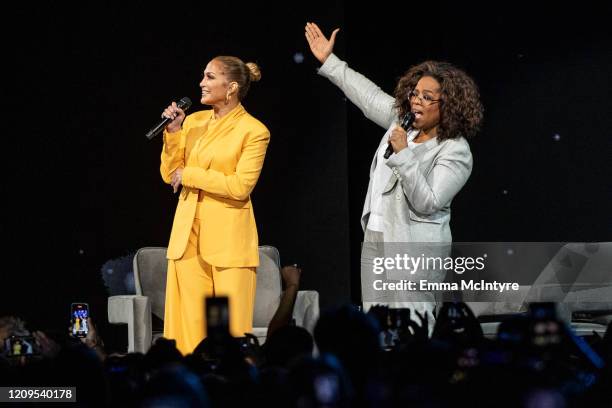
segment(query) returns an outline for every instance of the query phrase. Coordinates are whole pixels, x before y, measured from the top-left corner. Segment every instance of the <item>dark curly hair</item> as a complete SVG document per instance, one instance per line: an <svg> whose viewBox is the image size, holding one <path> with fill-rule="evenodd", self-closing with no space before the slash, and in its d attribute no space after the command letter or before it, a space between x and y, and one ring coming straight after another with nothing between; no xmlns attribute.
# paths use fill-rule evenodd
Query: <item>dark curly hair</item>
<svg viewBox="0 0 612 408"><path fill-rule="evenodd" d="M472 137L479 131L483 116L483 107L481 103L478 88L474 81L463 71L447 62L426 61L410 68L399 80L394 93L395 99L395 107L398 111L398 116L401 117L410 111L410 104L409 95L421 78L425 76L429 76L437 80L441 84L440 109L440 121L438 128L437 136L440 141L461 136L468 138Z"/></svg>

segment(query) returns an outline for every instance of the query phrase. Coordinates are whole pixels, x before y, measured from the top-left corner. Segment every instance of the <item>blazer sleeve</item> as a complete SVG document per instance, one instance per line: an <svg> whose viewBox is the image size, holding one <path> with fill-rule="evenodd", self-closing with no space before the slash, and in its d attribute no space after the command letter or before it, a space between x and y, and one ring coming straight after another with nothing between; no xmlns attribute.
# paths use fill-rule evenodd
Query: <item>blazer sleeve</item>
<svg viewBox="0 0 612 408"><path fill-rule="evenodd" d="M269 130L265 130L253 131L247 136L239 159L234 174L228 174L212 169L205 169L193 166L189 166L184 168L182 176L182 184L187 187L197 188L212 194L226 198L243 201L247 199L255 186L261 172L270 136Z"/></svg>
<svg viewBox="0 0 612 408"><path fill-rule="evenodd" d="M178 167L184 167L185 159L184 134L188 129L189 115L184 120L181 130L176 132L168 132L164 129L163 136L163 142L164 140L161 156L161 160L160 171L162 178L165 183L170 184L172 174Z"/></svg>
<svg viewBox="0 0 612 408"><path fill-rule="evenodd" d="M361 74L349 68L347 62L340 60L335 54L331 54L317 72L327 78L342 90L348 99L352 102L363 112L366 117L385 129L389 128L397 116L394 106L394 98L383 91L377 85Z"/></svg>
<svg viewBox="0 0 612 408"><path fill-rule="evenodd" d="M411 205L419 214L430 215L435 213L447 205L460 190L467 181L471 173L473 161L468 142L462 139L450 141L440 152L434 162L432 169L426 178L419 169L419 162L410 148L405 148L398 153L392 155L386 163L392 170L394 175L401 182L404 194Z"/></svg>

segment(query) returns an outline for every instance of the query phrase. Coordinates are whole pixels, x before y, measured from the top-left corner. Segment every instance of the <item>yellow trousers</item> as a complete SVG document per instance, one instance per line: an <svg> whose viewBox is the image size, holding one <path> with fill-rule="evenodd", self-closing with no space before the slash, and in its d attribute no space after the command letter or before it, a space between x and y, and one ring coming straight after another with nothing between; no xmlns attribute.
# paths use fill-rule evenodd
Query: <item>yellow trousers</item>
<svg viewBox="0 0 612 408"><path fill-rule="evenodd" d="M254 307L256 284L256 277L255 268L231 268L217 267L206 263L199 255L198 239L200 227L200 219L195 219L191 231L187 248L182 258L177 260L169 260L167 276L164 327L164 337L176 340L177 348L185 355L191 353L206 335L206 325L204 309L205 297L213 296L218 297L225 296L229 297L230 328L231 334L236 337L241 337L252 331L253 311Z"/></svg>

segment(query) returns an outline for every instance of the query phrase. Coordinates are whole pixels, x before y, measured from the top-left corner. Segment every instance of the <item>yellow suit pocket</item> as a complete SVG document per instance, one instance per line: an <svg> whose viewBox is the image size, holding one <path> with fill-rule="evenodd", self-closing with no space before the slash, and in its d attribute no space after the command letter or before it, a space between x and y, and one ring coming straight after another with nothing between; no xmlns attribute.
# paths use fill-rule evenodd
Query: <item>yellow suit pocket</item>
<svg viewBox="0 0 612 408"><path fill-rule="evenodd" d="M251 207L250 201L241 201L228 199L224 199L223 201L223 205L225 208L240 209L250 209Z"/></svg>

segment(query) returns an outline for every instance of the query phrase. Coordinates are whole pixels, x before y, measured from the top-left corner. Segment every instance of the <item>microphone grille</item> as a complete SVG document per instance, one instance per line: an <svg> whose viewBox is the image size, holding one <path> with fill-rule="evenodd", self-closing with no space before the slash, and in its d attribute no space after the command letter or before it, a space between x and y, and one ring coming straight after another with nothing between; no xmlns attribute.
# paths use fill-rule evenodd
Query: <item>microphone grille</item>
<svg viewBox="0 0 612 408"><path fill-rule="evenodd" d="M192 103L191 99L187 97L182 97L177 104L177 106L185 111L189 109L191 107Z"/></svg>
<svg viewBox="0 0 612 408"><path fill-rule="evenodd" d="M403 129L407 130L412 124L413 120L414 122L415 117L414 113L409 111L409 112L406 113L402 120L400 125Z"/></svg>

